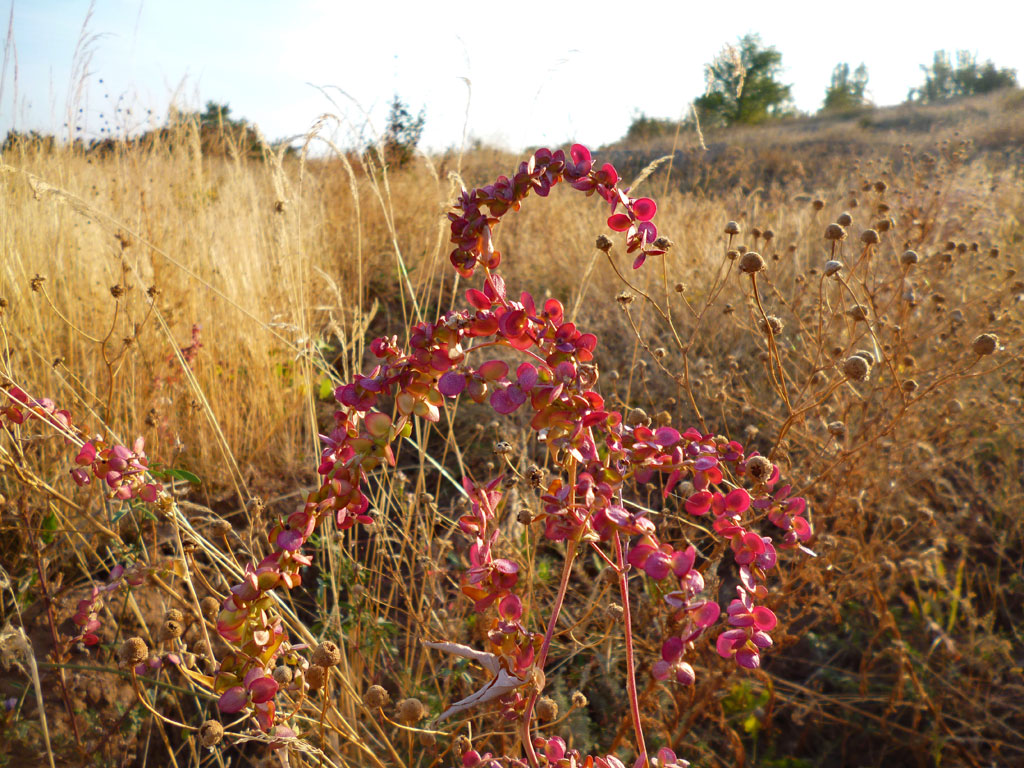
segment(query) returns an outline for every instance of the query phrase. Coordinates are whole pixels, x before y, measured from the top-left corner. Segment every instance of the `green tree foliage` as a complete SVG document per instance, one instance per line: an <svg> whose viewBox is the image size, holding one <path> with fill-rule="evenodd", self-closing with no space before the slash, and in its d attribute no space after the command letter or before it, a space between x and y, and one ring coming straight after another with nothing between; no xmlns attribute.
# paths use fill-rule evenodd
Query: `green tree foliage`
<svg viewBox="0 0 1024 768"><path fill-rule="evenodd" d="M925 75L925 81L920 87L912 89L908 96L908 100L929 103L957 97L988 93L1001 88L1014 87L1018 85L1016 70L1007 68L998 68L990 59L983 64L979 64L975 55L965 50L957 51L955 67L946 51L936 51L931 66L921 65Z"/></svg>
<svg viewBox="0 0 1024 768"><path fill-rule="evenodd" d="M867 67L862 63L851 73L849 64L844 62L834 68L830 84L826 91L822 112L844 112L858 109L868 105L865 95L868 79Z"/></svg>
<svg viewBox="0 0 1024 768"><path fill-rule="evenodd" d="M706 68L707 92L694 102L703 125L758 124L770 118L784 116L792 112L791 87L778 81L782 70L781 53L773 47L765 47L758 35L748 34L735 45L728 45Z"/></svg>
<svg viewBox="0 0 1024 768"><path fill-rule="evenodd" d="M385 161L391 168L400 167L408 163L412 158L422 135L425 123L425 109L421 109L415 118L396 93L391 103L385 131L382 142Z"/></svg>

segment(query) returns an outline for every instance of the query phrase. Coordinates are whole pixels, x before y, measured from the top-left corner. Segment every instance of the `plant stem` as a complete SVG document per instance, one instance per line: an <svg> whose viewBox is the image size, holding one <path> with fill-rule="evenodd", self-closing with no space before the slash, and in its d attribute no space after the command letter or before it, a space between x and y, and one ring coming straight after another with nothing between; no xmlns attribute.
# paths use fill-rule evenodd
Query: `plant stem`
<svg viewBox="0 0 1024 768"><path fill-rule="evenodd" d="M623 610L623 618L625 630L626 683L638 753L642 759L641 766L647 766L647 752L641 724L635 674L635 669L628 586L628 568L619 534L617 530L614 537L616 556L619 572L619 584Z"/></svg>
<svg viewBox="0 0 1024 768"><path fill-rule="evenodd" d="M582 528L567 541L566 552L558 591L555 597L545 636L534 665L538 669L543 670L559 615L563 604L581 536L584 529ZM530 723L533 710L540 693L540 687L534 687L520 721L520 737L531 765L538 768L540 764L530 736ZM569 475L569 486L574 489L576 482L576 463L572 462ZM570 496L570 507L575 505L575 491Z"/></svg>

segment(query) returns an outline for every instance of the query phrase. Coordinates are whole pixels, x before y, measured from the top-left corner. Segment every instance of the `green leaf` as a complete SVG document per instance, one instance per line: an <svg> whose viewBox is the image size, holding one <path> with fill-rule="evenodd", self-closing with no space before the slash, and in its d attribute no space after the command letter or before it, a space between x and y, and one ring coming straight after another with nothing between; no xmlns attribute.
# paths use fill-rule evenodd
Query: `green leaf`
<svg viewBox="0 0 1024 768"><path fill-rule="evenodd" d="M52 512L44 518L42 522L41 529L42 532L41 537L46 544L51 543L55 537L55 533L58 527L58 521L56 513Z"/></svg>
<svg viewBox="0 0 1024 768"><path fill-rule="evenodd" d="M200 485L202 481L198 476L193 473L183 469L169 468L162 469L163 474L173 479L184 480L194 485Z"/></svg>

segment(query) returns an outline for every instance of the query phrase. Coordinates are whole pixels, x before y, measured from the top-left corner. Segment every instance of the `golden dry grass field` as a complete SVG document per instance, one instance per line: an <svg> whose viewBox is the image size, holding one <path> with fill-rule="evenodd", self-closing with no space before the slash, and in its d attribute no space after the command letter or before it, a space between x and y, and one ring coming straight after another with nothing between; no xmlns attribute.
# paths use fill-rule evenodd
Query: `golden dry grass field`
<svg viewBox="0 0 1024 768"><path fill-rule="evenodd" d="M397 467L368 477L372 525L313 534L301 585L284 596L279 611L294 643L336 642L343 653L323 689L302 682L298 660L282 674L277 706L297 735L275 751L245 717L220 716L207 682L230 648L216 632L218 606L245 568L271 551L266 532L318 487L319 434L331 430L335 388L374 366L369 341L392 334L404 345L410 325L467 305L463 293L480 281L457 278L449 262L449 212L461 188L488 184L527 157L486 149L416 158L404 168L383 168L378 154L327 150L249 157L237 135L215 137L186 122L144 142L119 143L101 152L23 142L3 152L0 187L0 410L15 406L15 388L68 410L84 434L131 446L137 435L169 494L158 504L112 498L95 483L80 489L68 475L79 449L44 420L0 420L0 698L0 765L126 765L455 766L469 750L521 757L517 730L493 704L434 720L490 677L478 664L429 650L426 640L482 645L489 627L458 588L473 553L455 521L465 512L459 481L555 471L554 461L520 412L504 418L464 398L444 406L438 422L418 421L397 450ZM640 719L649 748L668 747L697 766L1009 766L1024 763L1023 523L1024 154L1021 93L1017 91L945 106L902 108L706 135L704 149L690 130L594 151L596 163L614 162L625 182L649 172L629 193L656 199L658 229L674 246L635 272L618 236L607 253L594 245L608 215L594 199L560 186L545 200L532 196L494 230L509 294L559 299L569 321L597 336L595 389L632 424L693 426L767 455L808 504L814 556L781 556L766 602L780 621L759 670L738 670L703 637L687 655L698 676L690 687L653 678L666 619L642 599L658 590L641 572L630 574ZM620 597L598 555L578 556L547 660L539 729L581 752L634 758ZM524 563L520 584L533 605L555 595L566 544L544 540L528 522L542 507L541 492L525 480L508 484L502 555ZM685 497L635 485L627 493L679 541L705 542L683 512ZM140 574L139 583L105 592L93 606L98 643L86 646L73 619L81 601L119 565ZM699 567L725 606L738 581L732 562L713 549ZM141 637L154 658L178 657L138 677L117 659L128 637ZM760 253L766 268L753 279L736 268L748 251ZM229 732L214 747L198 728L212 718Z"/></svg>

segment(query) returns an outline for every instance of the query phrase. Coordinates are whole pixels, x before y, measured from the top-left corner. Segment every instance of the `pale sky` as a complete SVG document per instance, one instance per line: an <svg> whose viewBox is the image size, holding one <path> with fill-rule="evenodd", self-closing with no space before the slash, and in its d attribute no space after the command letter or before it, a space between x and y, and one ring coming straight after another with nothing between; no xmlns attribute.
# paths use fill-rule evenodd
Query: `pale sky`
<svg viewBox="0 0 1024 768"><path fill-rule="evenodd" d="M92 54L87 76L71 87L76 46L90 6L89 0L11 0L0 6L4 23L14 11L0 98L0 137L12 127L61 133L71 103L87 138L99 136L105 123L143 125L147 108L162 119L171 100L196 110L209 100L230 104L233 115L256 122L271 140L305 132L322 113L334 113L346 120L340 139L355 135L369 113L378 129L395 92L415 111L426 107L425 146L436 149L460 144L468 106L468 135L513 149L572 140L596 146L621 138L636 113L676 119L704 89L703 67L727 44L752 31L783 54L783 82L791 84L798 109L817 111L836 63L868 66L870 95L878 105L900 103L923 79L920 65L931 62L934 51L964 49L1024 75L1024 5L1014 2L874 2L711 2L530 0L445 3L428 0L203 0L96 0L87 28Z"/></svg>

